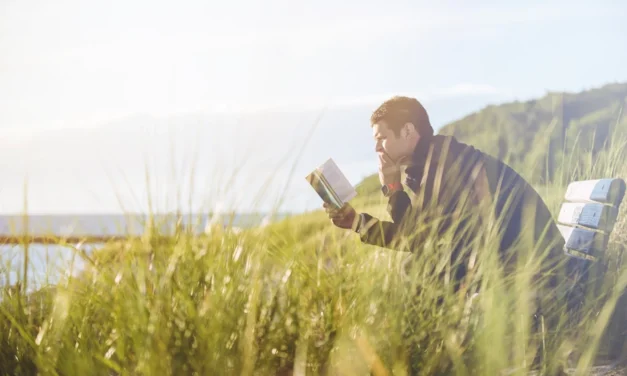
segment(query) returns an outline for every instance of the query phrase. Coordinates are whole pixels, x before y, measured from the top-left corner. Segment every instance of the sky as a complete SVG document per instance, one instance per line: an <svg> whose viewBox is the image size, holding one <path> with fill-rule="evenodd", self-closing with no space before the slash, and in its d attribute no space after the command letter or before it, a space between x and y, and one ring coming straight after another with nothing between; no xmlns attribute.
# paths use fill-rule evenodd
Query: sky
<svg viewBox="0 0 627 376"><path fill-rule="evenodd" d="M112 131L101 137L113 139L131 119L162 119L183 114L249 114L271 109L299 111L371 106L394 94L407 94L427 102L450 103L448 114L443 110L436 127L472 109L457 105L460 101L479 105L542 96L548 91L578 91L616 81L627 82L627 26L623 23L627 8L625 1L394 1L298 1L268 0L194 1L94 1L60 0L54 2L4 0L0 2L0 146L0 173L5 176L0 188L0 213L19 210L17 195L25 182L19 172L28 153L34 210L44 212L105 210L113 205L113 200L100 206L76 199L78 193L67 187L62 174L50 172L51 165L72 169L72 159L83 159L93 145L82 145L80 157L70 151L49 149L43 157L41 140L56 132L50 139L80 142L99 142L94 137L82 138L85 130ZM270 144L285 124L247 120L240 130ZM104 142L122 167L125 161L136 158L133 145L146 141L141 134L130 132L122 146ZM218 143L236 148L239 138L226 135ZM83 181L100 182L105 178L83 175ZM377 167L360 167L354 179ZM349 161L364 166L363 161Z"/></svg>

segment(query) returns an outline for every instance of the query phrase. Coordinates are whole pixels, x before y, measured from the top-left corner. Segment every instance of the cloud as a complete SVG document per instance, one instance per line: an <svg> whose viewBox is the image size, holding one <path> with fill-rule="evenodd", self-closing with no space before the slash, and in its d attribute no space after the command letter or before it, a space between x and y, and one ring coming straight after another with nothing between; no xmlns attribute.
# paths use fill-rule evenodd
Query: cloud
<svg viewBox="0 0 627 376"><path fill-rule="evenodd" d="M91 7L77 8L64 3L66 9L54 8L60 18L50 17L48 11L23 9L0 16L0 21L7 20L0 30L0 50L7 51L0 64L0 100L8 104L0 110L0 127L59 128L86 127L137 112L144 112L160 116L183 112L248 112L276 108L303 109L376 103L389 94L333 97L329 87L335 85L333 75L351 76L351 66L341 64L358 58L365 71L378 73L368 60L371 54L373 60L384 58L376 55L377 46L391 46L397 50L420 47L419 39L428 39L438 46L446 46L446 38L476 32L482 35L494 34L495 27L574 19L586 21L590 18L621 14L610 4L594 7L581 4L503 5L488 9L460 3L452 7L416 6L414 2L386 7L367 2L356 5L323 1L309 6L259 5L259 12L252 12L250 6L215 3L216 12L207 23L201 7L190 3L174 9L162 9L161 17L134 18L133 12L143 13L145 8L108 10L109 20ZM424 93L406 93L420 98L447 98L456 96L497 94L496 89L486 85L469 83ZM317 67L328 76L328 82L319 78ZM111 15L119 13L125 16L116 23ZM25 21L34 28L27 33L23 33ZM285 93L293 93L296 99L280 97ZM334 89L347 90L340 81ZM322 63L336 60L340 63L318 66ZM325 97L307 98L309 92ZM443 48L443 54L452 53Z"/></svg>
<svg viewBox="0 0 627 376"><path fill-rule="evenodd" d="M338 98L330 103L334 107L345 107L363 105L370 105L379 103L396 95L402 95L416 98L422 101L456 98L459 97L471 97L493 95L499 95L506 96L510 94L509 90L499 88L489 84L460 83L449 87L444 87L422 92L400 92L372 95Z"/></svg>
<svg viewBox="0 0 627 376"><path fill-rule="evenodd" d="M448 87L435 90L430 97L430 99L437 98L447 98L463 96L497 95L506 95L510 94L509 91L501 89L491 85L486 84L461 83L450 87Z"/></svg>
<svg viewBox="0 0 627 376"><path fill-rule="evenodd" d="M566 20L588 20L592 17L612 17L614 13L611 7L592 7L574 3L565 4L553 2L531 6L530 5L483 8L465 8L461 5L454 9L444 8L410 7L406 9L387 10L374 9L364 14L346 14L346 17L336 17L334 21L307 20L297 25L279 20L271 26L254 29L243 27L233 34L224 33L212 36L208 43L219 48L239 48L243 47L264 49L276 45L286 46L293 52L308 54L317 49L331 46L354 45L358 43L370 43L377 39L384 39L392 35L402 34L405 40L432 37L433 33L457 33L464 30L474 31L478 28L488 28L498 26L510 26L516 24L535 24L543 22L556 22Z"/></svg>
<svg viewBox="0 0 627 376"><path fill-rule="evenodd" d="M223 110L219 112L250 112L280 110L320 110L324 108L331 108L352 107L377 104L396 95L400 95L414 97L422 101L445 99L461 97L492 96L496 95L507 96L511 96L511 90L499 88L489 84L464 83L460 83L449 87L443 87L421 92L396 92L349 96L327 97L301 97L274 103L260 103L256 105L238 109L234 107L220 106L215 108Z"/></svg>

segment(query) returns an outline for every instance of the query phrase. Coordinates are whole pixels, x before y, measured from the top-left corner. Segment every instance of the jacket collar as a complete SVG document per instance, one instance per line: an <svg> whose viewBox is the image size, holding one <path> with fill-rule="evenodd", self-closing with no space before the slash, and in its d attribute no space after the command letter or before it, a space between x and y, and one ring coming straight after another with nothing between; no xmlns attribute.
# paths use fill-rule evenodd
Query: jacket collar
<svg viewBox="0 0 627 376"><path fill-rule="evenodd" d="M418 189L423 176L430 147L434 141L435 135L429 135L427 136L421 136L413 151L410 163L405 169L406 175L406 185L415 192Z"/></svg>

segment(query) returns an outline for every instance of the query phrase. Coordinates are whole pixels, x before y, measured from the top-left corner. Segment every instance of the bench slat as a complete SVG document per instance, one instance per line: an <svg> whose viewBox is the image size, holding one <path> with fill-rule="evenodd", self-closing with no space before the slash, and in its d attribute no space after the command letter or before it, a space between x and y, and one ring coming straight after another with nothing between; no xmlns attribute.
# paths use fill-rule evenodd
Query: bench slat
<svg viewBox="0 0 627 376"><path fill-rule="evenodd" d="M624 180L618 179L607 178L605 179L578 181L573 182L568 185L565 195L566 201L596 202L618 206L621 202L625 194L626 189Z"/></svg>
<svg viewBox="0 0 627 376"><path fill-rule="evenodd" d="M615 223L618 211L615 207L605 205L598 203L571 203L567 202L562 204L558 217L558 222L569 225L578 225L600 230L606 232L611 232Z"/></svg>
<svg viewBox="0 0 627 376"><path fill-rule="evenodd" d="M571 250L577 251L592 255L602 253L607 247L608 236L605 234L585 229L572 227L563 225L557 225L560 231L565 240L565 248Z"/></svg>

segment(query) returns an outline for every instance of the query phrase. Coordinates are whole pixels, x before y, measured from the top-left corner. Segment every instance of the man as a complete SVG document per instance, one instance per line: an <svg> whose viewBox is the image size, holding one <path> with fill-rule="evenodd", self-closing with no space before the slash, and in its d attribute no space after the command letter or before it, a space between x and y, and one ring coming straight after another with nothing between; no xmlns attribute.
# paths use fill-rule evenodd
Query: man
<svg viewBox="0 0 627 376"><path fill-rule="evenodd" d="M375 150L379 158L379 177L383 193L388 199L388 210L392 221L382 221L366 213L357 213L349 203L339 210L323 205L332 221L338 227L355 231L364 243L395 249L402 249L412 252L431 236L441 234L447 231L457 231L460 248L472 241L478 230L490 224L500 233L499 250L502 256L510 262L515 261L517 255L508 253L509 249L524 240L528 247L552 249L555 257L566 258L562 251L564 241L549 210L537 192L517 173L506 164L450 136L435 135L425 108L414 98L396 96L384 102L371 116L371 125L375 142ZM406 175L405 184L414 195L415 208L401 181L401 170L404 166ZM438 233L433 233L435 222ZM412 241L404 241L409 237L414 237Z"/></svg>
<svg viewBox="0 0 627 376"><path fill-rule="evenodd" d="M421 104L414 98L396 96L384 102L371 116L371 125L375 142L375 150L379 158L379 177L383 194L388 198L388 211L392 221L380 220L367 213L359 213L349 204L338 210L324 204L325 209L335 226L356 232L364 243L416 253L428 248L424 244L437 242L442 237L448 237L443 243L451 248L452 279L456 291L464 286L463 281L475 264L470 255L485 246L479 240L490 234L496 239L499 257L506 271L515 269L517 265L533 263L539 267L534 281L548 283L548 288L541 293L547 303L552 300L544 291L559 294L554 287L563 282L557 266L570 262L563 252L564 241L549 210L539 195L522 177L506 164L450 136L435 135L427 113ZM404 167L406 176L403 186L401 171Z"/></svg>
<svg viewBox="0 0 627 376"><path fill-rule="evenodd" d="M411 252L420 252L427 242L436 242L440 237L448 236L446 244L452 247L452 260L455 264L454 280L457 288L474 264L469 253L482 247L479 241L489 235L496 239L498 251L505 270L513 270L518 262L524 264L531 262L539 268L536 277L548 281L550 288L557 286L563 276L557 269L562 265L577 263L563 253L564 241L547 206L534 188L508 165L450 136L435 135L424 107L414 98L396 96L386 101L375 110L370 119L375 143L375 150L379 157L379 177L383 194L388 198L388 211L392 221L380 220L367 213L359 213L349 204L338 210L324 204L325 208L335 226L355 231L364 243ZM403 186L401 171L404 167L406 176ZM404 186L408 187L411 198Z"/></svg>

